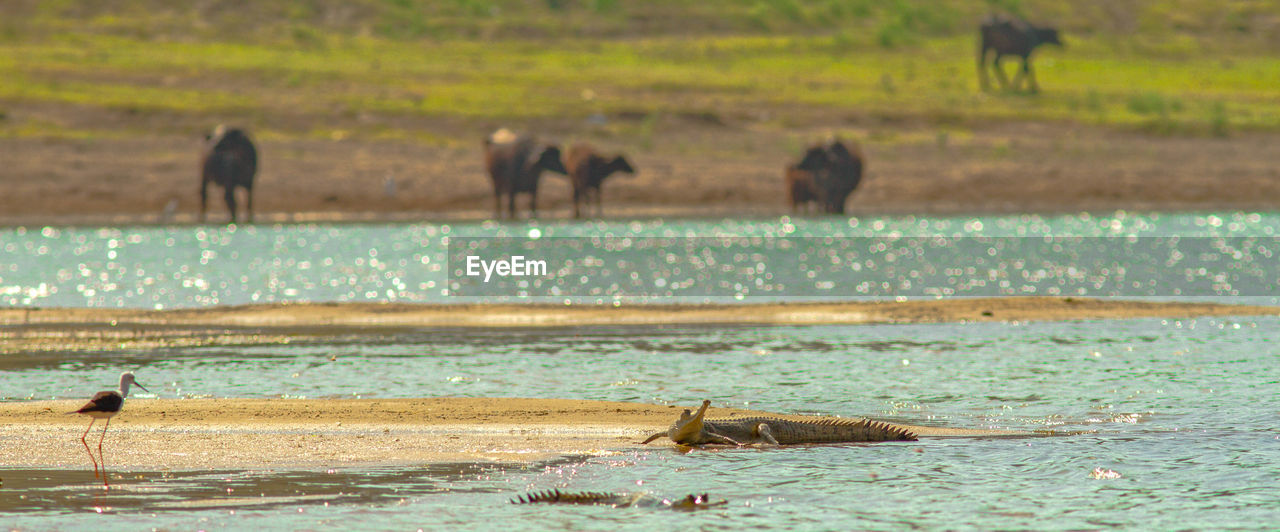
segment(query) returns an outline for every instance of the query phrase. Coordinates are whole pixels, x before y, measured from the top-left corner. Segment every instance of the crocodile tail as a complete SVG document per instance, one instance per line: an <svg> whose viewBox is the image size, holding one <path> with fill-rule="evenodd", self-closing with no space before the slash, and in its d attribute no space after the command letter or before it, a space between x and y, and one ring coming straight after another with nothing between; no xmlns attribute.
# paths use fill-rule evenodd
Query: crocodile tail
<svg viewBox="0 0 1280 532"><path fill-rule="evenodd" d="M899 426L884 422L864 419L862 423L868 431L868 435L873 437L882 441L915 441L918 439L916 434L909 429Z"/></svg>
<svg viewBox="0 0 1280 532"><path fill-rule="evenodd" d="M846 436L848 441L917 441L917 435L908 428L884 422L864 418L856 420L846 419L832 419L820 421L816 423L821 426L839 427L853 433Z"/></svg>
<svg viewBox="0 0 1280 532"><path fill-rule="evenodd" d="M513 504L532 504L537 503L560 504L610 504L618 500L618 495L604 492L563 492L557 489L553 489L540 492L530 492L509 501Z"/></svg>

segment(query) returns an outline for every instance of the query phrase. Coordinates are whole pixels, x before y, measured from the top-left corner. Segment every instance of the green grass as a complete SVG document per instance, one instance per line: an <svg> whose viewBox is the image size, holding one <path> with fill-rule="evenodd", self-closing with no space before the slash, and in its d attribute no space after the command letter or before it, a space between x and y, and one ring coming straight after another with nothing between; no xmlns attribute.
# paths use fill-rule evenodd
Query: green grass
<svg viewBox="0 0 1280 532"><path fill-rule="evenodd" d="M1167 28L1133 33L1066 31L1067 47L1042 49L1036 61L1041 95L983 93L977 89L971 19L980 8L933 10L920 1L838 2L783 0L722 4L657 1L647 5L656 13L680 13L679 21L713 28L694 37L667 29L605 37L550 32L551 23L625 25L636 9L631 3L603 1L517 2L458 0L425 4L411 0L350 2L354 15L338 22L317 23L326 1L249 3L259 12L210 14L211 23L185 11L145 10L152 2L117 0L118 13L106 14L73 2L40 2L30 15L34 30L0 26L0 109L51 104L171 115L175 124L206 124L211 119L232 119L279 137L315 137L337 128L373 138L439 139L381 123L363 127L357 117L457 119L477 123L579 118L592 114L645 117L676 113L724 117L842 115L916 120L945 125L1006 121L1068 121L1170 134L1229 134L1234 131L1280 131L1280 54L1256 45L1249 34L1202 44L1219 30L1207 21L1161 39ZM72 132L3 117L0 136L70 136ZM520 28L492 43L473 36L495 28ZM239 28L233 39L223 35L228 20L242 22L252 15L262 21ZM1001 1L1020 11L1056 4ZM1234 14L1256 4L1227 2L1220 10ZM706 9L730 4L736 8L716 19ZM1057 15L1081 25L1084 14L1068 11ZM1170 20L1183 20L1183 11L1165 10ZM1190 11L1208 2L1180 1ZM638 129L653 134L652 118Z"/></svg>

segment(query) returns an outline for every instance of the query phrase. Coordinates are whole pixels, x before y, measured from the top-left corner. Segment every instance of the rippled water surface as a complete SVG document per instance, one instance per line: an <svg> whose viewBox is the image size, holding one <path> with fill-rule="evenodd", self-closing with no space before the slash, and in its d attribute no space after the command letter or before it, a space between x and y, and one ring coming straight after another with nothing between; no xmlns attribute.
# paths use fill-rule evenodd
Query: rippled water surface
<svg viewBox="0 0 1280 532"><path fill-rule="evenodd" d="M949 426L1049 429L1083 434L1021 439L926 439L913 443L677 452L670 446L515 467L468 465L322 471L128 472L107 495L89 485L86 471L0 469L0 523L21 528L305 528L353 526L398 529L443 527L576 530L765 527L821 530L856 528L1097 528L1115 525L1142 529L1268 527L1280 513L1279 359L1272 340L1280 318L788 327L605 328L528 331L434 331L258 347L162 349L91 355L48 354L11 360L3 370L4 400L76 398L113 380L120 367L133 367L157 397L333 397L516 396L646 401L692 405L704 398L726 405L785 412L872 416L906 422ZM690 515L660 510L507 505L520 492L552 488L607 491L644 491L667 497L706 491L731 505Z"/></svg>
<svg viewBox="0 0 1280 532"><path fill-rule="evenodd" d="M508 300L533 298L602 302L678 298L682 301L959 295L1026 295L1263 297L1272 302L1280 292L1280 213L1134 214L1119 212L1106 215L897 218L634 221L354 225L321 224L104 228L19 227L0 230L0 304L30 306L168 308L284 301L378 301L457 302L460 295ZM467 277L459 250L454 245L496 250L489 260L506 257L511 249L529 249L529 258L547 262L547 279L511 279L511 287ZM520 247L503 247L485 239L515 239Z"/></svg>
<svg viewBox="0 0 1280 532"><path fill-rule="evenodd" d="M695 405L706 397L721 405L794 413L873 417L916 424L1061 431L1065 436L1009 439L927 439L913 443L677 452L670 446L521 466L471 464L311 471L128 471L104 494L84 471L0 469L0 525L25 529L311 529L315 528L572 530L788 528L806 530L865 528L1089 529L1116 526L1145 529L1268 528L1280 521L1280 349L1273 344L1280 317L1220 319L776 327L641 327L523 330L425 330L310 337L288 344L153 348L0 354L0 401L67 399L113 384L121 368L133 368L155 397L554 397ZM173 308L280 301L452 301L448 239L507 237L543 239L739 237L800 240L818 253L763 241L727 244L729 255L660 256L633 277L627 261L649 259L597 253L551 257L559 270L594 268L590 282L549 286L576 300L629 303L628 287L649 289L639 301L670 301L657 296L703 294L685 301L901 295L913 286L950 286L955 277L1001 293L1129 295L1275 303L1275 241L1280 213L1116 214L1104 215L790 220L515 223L0 229L0 306ZM706 492L731 504L691 515L645 508L518 506L506 502L524 491L550 489L645 492L671 497ZM821 275L887 276L862 292ZM1009 245L1017 239L1037 243L1082 236L1062 250ZM902 237L967 239L965 246ZM1144 268L1158 277L1138 280Z"/></svg>

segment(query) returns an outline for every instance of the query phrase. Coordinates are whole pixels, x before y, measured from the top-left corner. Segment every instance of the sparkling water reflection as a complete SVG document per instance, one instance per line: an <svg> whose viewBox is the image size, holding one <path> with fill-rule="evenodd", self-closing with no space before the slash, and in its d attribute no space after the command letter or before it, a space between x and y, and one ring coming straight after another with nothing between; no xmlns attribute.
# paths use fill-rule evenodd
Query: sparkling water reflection
<svg viewBox="0 0 1280 532"><path fill-rule="evenodd" d="M1280 213L1134 214L1119 212L1107 215L948 217L937 218L791 219L699 221L551 222L367 225L324 224L107 228L0 228L0 303L27 306L165 308L289 301L375 301L451 302L449 239L514 237L547 241L564 238L675 238L754 237L764 239L810 239L817 250L829 239L926 237L1041 239L1045 237L1170 237L1259 238L1221 244L1217 241L1199 242L1186 250L1187 261L1211 250L1207 271L1198 264L1165 264L1181 251L1164 243L1150 256L1124 257L1142 268L1169 275L1133 287L1122 269L1106 268L1106 260L1118 252L1106 246L1080 257L1080 266L1104 259L1100 272L1075 271L1072 261L1039 264L1033 256L1001 256L997 264L976 268L960 259L974 255L966 246L925 255L894 270L894 250L873 252L874 260L861 260L846 250L830 257L831 249L800 258L793 249L764 247L732 255L730 271L691 254L689 264L664 260L640 267L621 258L574 255L571 248L546 259L568 273L549 294L590 302L608 302L635 292L631 285L642 284L641 295L689 294L693 302L723 295L728 302L746 295L774 298L913 295L917 292L965 296L964 285L990 277L986 290L1019 294L1120 295L1273 296L1278 277L1271 269ZM885 283L837 283L824 276L847 270L845 277L887 276ZM1057 287L1055 283L1088 281L1080 287ZM582 288L570 280L590 276ZM1190 283L1191 290L1162 284Z"/></svg>

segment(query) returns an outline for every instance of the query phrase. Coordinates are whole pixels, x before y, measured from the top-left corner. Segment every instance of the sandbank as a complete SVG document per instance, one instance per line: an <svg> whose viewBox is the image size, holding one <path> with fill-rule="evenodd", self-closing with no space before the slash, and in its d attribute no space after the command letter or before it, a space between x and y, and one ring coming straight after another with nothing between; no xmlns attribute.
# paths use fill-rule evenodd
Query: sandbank
<svg viewBox="0 0 1280 532"><path fill-rule="evenodd" d="M322 468L462 462L529 462L567 455L612 455L636 450L673 448L671 441L663 439L645 446L637 443L650 434L665 430L685 406L560 399L492 398L354 399L160 399L130 398L124 411L113 419L103 447L111 470L257 469ZM80 438L90 421L85 416L64 414L84 404L79 400L0 403L0 468L91 468ZM911 426L921 438L1034 436L1038 434L972 427L956 428ZM765 412L712 407L708 417L771 415ZM100 434L101 421L90 434ZM90 445L96 448L97 438L90 436Z"/></svg>
<svg viewBox="0 0 1280 532"><path fill-rule="evenodd" d="M1255 316L1280 314L1280 307L1181 302L1166 303L1067 297L1002 297L994 298L816 303L766 303L683 305L622 305L486 304L294 303L163 310L80 308L0 308L0 352L90 351L168 347L284 343L349 334L364 335L436 328L509 328L695 326L732 325L833 325L974 322L1046 321L1156 317L1181 318L1216 316Z"/></svg>

